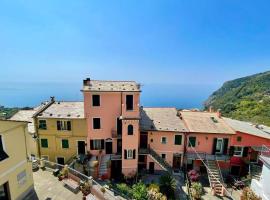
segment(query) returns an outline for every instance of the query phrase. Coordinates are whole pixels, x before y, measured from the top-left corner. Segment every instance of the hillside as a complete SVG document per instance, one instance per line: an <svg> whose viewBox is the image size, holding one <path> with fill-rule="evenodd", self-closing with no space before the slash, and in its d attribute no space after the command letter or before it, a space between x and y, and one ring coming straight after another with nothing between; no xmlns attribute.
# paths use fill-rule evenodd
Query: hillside
<svg viewBox="0 0 270 200"><path fill-rule="evenodd" d="M11 117L17 112L21 109L24 110L32 109L31 107L27 107L19 108L16 107L12 108L5 107L0 105L0 119L9 119Z"/></svg>
<svg viewBox="0 0 270 200"><path fill-rule="evenodd" d="M215 109L221 109L222 114L225 116L230 117L241 120L250 121L255 123L264 124L270 126L270 71L265 72L237 79L231 81L225 82L221 88L216 91L209 97L205 103L205 109L207 109L211 106Z"/></svg>

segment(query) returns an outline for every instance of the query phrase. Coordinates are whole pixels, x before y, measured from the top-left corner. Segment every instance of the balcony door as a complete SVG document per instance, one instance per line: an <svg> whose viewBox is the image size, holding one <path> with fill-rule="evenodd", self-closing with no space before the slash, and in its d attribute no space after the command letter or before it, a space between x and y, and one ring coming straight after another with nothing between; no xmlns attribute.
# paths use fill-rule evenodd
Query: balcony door
<svg viewBox="0 0 270 200"><path fill-rule="evenodd" d="M212 154L223 155L221 154L225 155L227 154L228 144L228 138L214 138L213 145L213 150Z"/></svg>

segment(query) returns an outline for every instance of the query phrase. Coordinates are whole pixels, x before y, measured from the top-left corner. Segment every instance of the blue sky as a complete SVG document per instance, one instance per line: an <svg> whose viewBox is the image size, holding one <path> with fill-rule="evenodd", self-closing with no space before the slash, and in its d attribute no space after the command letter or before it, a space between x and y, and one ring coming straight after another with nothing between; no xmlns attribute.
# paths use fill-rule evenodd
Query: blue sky
<svg viewBox="0 0 270 200"><path fill-rule="evenodd" d="M218 88L224 81L270 69L270 28L269 1L229 0L176 0L116 1L67 0L63 1L48 0L44 1L18 0L0 0L0 61L1 77L0 82L3 88L10 83L37 82L48 82L81 83L83 78L103 79L136 80L144 84L193 85L208 85Z"/></svg>

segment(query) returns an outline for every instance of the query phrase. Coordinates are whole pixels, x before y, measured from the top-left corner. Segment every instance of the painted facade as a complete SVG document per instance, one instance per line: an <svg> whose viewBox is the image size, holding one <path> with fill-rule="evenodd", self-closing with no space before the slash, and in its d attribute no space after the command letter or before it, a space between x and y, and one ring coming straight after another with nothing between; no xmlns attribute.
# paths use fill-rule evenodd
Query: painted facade
<svg viewBox="0 0 270 200"><path fill-rule="evenodd" d="M27 122L12 121L8 121L0 120L0 184L1 198L3 194L4 195L3 199L13 199L11 200L20 199L24 199L33 189L32 166L28 156L26 137L27 131Z"/></svg>

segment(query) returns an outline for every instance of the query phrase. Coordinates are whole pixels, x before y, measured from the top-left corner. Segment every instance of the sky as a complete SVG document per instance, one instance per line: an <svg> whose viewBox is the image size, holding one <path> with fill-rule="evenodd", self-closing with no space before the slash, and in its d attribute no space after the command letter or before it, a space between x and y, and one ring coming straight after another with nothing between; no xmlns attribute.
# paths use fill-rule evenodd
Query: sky
<svg viewBox="0 0 270 200"><path fill-rule="evenodd" d="M112 80L135 80L145 86L145 91L152 95L143 97L145 104L185 106L189 107L196 106L226 81L260 72L270 70L270 28L269 1L233 0L148 0L144 1L136 0L111 1L69 0L48 0L44 1L28 0L0 0L0 76L0 104L9 106L24 105L32 105L49 95L51 91L62 98L80 98L80 87L84 78ZM46 94L43 98L30 97L34 95L38 88L38 95ZM176 98L182 98L187 103L177 103ZM189 99L196 99L196 103L188 105ZM169 91L170 95L166 95L166 99L160 100L167 93L161 91ZM148 100L151 98L159 98L159 101ZM65 90L65 94L61 94L60 90ZM69 92L76 89L76 93Z"/></svg>

